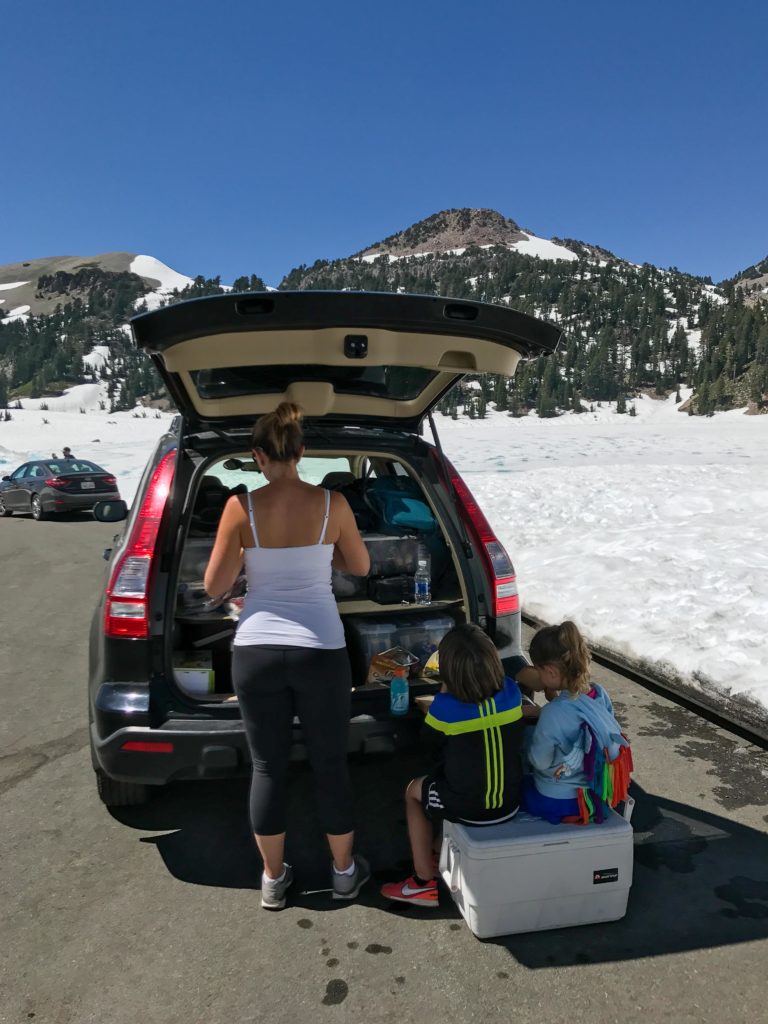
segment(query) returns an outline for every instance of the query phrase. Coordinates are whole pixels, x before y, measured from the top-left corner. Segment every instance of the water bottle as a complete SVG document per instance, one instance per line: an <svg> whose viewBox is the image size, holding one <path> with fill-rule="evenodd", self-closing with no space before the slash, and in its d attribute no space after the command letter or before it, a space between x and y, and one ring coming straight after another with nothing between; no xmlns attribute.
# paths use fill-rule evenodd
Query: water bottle
<svg viewBox="0 0 768 1024"><path fill-rule="evenodd" d="M398 716L407 714L409 709L409 688L406 668L400 668L390 681L390 711L392 715Z"/></svg>
<svg viewBox="0 0 768 1024"><path fill-rule="evenodd" d="M427 605L431 603L431 585L430 564L429 555L424 551L420 549L418 557L418 567L414 578L415 598L416 605Z"/></svg>

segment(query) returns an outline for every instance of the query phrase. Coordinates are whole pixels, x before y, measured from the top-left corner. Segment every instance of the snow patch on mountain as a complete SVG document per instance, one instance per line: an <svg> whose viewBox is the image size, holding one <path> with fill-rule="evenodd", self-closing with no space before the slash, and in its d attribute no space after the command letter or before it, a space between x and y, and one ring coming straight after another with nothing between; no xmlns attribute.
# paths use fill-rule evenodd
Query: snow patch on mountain
<svg viewBox="0 0 768 1024"><path fill-rule="evenodd" d="M160 287L137 300L137 305L146 304L148 310L157 309L164 299L174 290L181 290L194 283L192 278L178 273L157 259L147 255L137 255L132 261L129 268L131 272L146 279L159 281Z"/></svg>

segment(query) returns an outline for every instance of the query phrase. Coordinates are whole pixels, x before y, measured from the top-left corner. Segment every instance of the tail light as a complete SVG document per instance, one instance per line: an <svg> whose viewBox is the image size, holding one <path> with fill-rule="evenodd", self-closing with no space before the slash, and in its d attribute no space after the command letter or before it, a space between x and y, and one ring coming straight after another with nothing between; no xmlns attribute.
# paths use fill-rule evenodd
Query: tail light
<svg viewBox="0 0 768 1024"><path fill-rule="evenodd" d="M65 488L68 482L67 480L63 480L57 477L53 477L45 480L45 485L49 487L56 488Z"/></svg>
<svg viewBox="0 0 768 1024"><path fill-rule="evenodd" d="M519 611L519 598L514 567L504 547L498 539L466 484L451 463L445 459L451 483L457 496L460 512L482 555L492 592L492 613L494 617Z"/></svg>
<svg viewBox="0 0 768 1024"><path fill-rule="evenodd" d="M114 487L117 483L116 477L112 476L105 476L100 479L103 483Z"/></svg>
<svg viewBox="0 0 768 1024"><path fill-rule="evenodd" d="M154 472L135 520L125 549L114 567L107 589L104 627L106 637L140 639L149 636L149 585L159 529L175 470L176 450L172 449L163 457Z"/></svg>

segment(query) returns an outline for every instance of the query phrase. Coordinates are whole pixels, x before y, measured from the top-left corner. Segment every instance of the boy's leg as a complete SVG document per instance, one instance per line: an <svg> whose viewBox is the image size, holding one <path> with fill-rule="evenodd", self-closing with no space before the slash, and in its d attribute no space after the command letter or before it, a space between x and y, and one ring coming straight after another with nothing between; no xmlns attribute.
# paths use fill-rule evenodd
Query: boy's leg
<svg viewBox="0 0 768 1024"><path fill-rule="evenodd" d="M405 791L406 811L408 830L414 865L414 876L399 882L386 883L380 890L382 895L387 899L426 908L438 906L438 891L432 859L432 849L433 827L422 801L423 786L430 781L422 777L411 781Z"/></svg>
<svg viewBox="0 0 768 1024"><path fill-rule="evenodd" d="M424 880L432 879L435 875L433 864L433 824L426 816L422 806L422 787L425 781L424 776L411 781L406 790L406 817L415 873L420 878Z"/></svg>

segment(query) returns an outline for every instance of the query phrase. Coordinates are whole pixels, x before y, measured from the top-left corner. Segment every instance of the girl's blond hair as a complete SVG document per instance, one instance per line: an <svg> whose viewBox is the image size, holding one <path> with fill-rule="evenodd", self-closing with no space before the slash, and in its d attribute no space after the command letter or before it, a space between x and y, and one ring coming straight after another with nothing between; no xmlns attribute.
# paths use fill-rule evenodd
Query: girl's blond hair
<svg viewBox="0 0 768 1024"><path fill-rule="evenodd" d="M256 421L252 434L252 448L260 449L269 459L279 462L287 462L299 459L303 445L303 430L302 426L303 412L302 408L294 403L282 402L275 410L262 416Z"/></svg>
<svg viewBox="0 0 768 1024"><path fill-rule="evenodd" d="M443 638L439 646L439 660L440 674L449 692L462 702L477 704L489 698L503 688L504 670L497 649L488 635L478 625L467 623L452 628Z"/></svg>
<svg viewBox="0 0 768 1024"><path fill-rule="evenodd" d="M591 657L583 637L574 622L567 620L558 625L548 626L538 630L531 641L529 651L534 666L554 665L563 675L568 692L574 697L589 691L591 684L589 673Z"/></svg>

